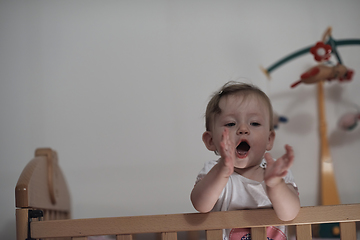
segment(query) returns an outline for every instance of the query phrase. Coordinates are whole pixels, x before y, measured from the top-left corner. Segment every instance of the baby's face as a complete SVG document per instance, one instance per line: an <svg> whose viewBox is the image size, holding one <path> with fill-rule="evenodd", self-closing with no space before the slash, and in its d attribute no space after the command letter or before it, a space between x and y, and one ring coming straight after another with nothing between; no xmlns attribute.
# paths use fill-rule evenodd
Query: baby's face
<svg viewBox="0 0 360 240"><path fill-rule="evenodd" d="M266 150L270 150L272 147L275 135L273 131L270 131L270 116L268 107L262 99L255 95L249 95L245 98L241 95L230 95L223 97L220 101L219 106L222 114L216 115L212 129L213 144L214 143L218 152L220 148L220 143L222 139L222 135L226 127L229 131L230 140L235 144L236 149L234 153L236 158L235 167L240 168L248 168L260 164Z"/></svg>

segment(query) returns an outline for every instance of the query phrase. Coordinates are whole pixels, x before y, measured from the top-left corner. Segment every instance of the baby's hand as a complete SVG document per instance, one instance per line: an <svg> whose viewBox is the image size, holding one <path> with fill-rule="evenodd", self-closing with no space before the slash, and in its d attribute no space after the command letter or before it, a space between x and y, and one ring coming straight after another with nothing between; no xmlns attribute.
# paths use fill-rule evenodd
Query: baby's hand
<svg viewBox="0 0 360 240"><path fill-rule="evenodd" d="M267 166L265 170L264 180L266 185L269 187L273 187L280 183L283 177L285 177L287 173L289 168L290 168L294 161L294 154L293 149L289 145L285 145L286 153L281 157L275 161L273 159L270 154L271 153L265 153L265 158L267 162Z"/></svg>
<svg viewBox="0 0 360 240"><path fill-rule="evenodd" d="M220 143L220 152L219 152L224 165L224 171L226 175L226 177L228 177L234 172L235 152L235 145L231 140L229 135L229 131L226 127L222 135L222 139Z"/></svg>

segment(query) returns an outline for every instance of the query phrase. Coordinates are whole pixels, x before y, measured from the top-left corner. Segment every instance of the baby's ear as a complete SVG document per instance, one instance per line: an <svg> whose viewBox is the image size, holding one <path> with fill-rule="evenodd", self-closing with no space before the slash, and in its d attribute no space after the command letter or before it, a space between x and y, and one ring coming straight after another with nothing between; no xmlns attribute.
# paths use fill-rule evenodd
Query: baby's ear
<svg viewBox="0 0 360 240"><path fill-rule="evenodd" d="M202 138L203 141L207 149L211 151L215 151L217 150L215 144L214 146L212 134L210 131L207 131L203 133Z"/></svg>
<svg viewBox="0 0 360 240"><path fill-rule="evenodd" d="M268 142L266 150L269 151L272 149L274 143L275 137L275 131L273 130L271 131L270 131L269 135Z"/></svg>

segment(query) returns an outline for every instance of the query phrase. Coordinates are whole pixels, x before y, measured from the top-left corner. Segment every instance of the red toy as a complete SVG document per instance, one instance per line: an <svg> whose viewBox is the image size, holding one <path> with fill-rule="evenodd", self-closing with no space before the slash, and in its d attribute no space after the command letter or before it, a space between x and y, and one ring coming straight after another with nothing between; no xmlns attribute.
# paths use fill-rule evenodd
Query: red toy
<svg viewBox="0 0 360 240"><path fill-rule="evenodd" d="M300 76L301 79L295 82L291 85L291 88L293 88L297 86L297 85L301 83L310 84L319 82L325 80L331 81L332 80L337 79L340 81L348 81L352 80L352 77L354 73L354 71L350 69L339 63L340 64L338 64L334 66L328 66L321 64L317 66L313 67L304 73Z"/></svg>

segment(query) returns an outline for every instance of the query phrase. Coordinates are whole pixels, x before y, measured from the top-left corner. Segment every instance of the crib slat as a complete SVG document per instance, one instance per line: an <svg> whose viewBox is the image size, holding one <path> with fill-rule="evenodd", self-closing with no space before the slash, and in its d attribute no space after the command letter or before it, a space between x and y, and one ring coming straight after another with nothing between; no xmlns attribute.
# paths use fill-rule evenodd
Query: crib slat
<svg viewBox="0 0 360 240"><path fill-rule="evenodd" d="M296 236L298 240L311 240L312 238L312 232L310 223L305 225L297 225L296 228Z"/></svg>
<svg viewBox="0 0 360 240"><path fill-rule="evenodd" d="M28 235L28 209L16 209L16 223L17 227L16 232L17 230L16 236L17 234L17 240L27 239L28 238L27 233Z"/></svg>
<svg viewBox="0 0 360 240"><path fill-rule="evenodd" d="M199 231L191 231L187 232L187 239L190 240L196 240L200 239L200 235Z"/></svg>
<svg viewBox="0 0 360 240"><path fill-rule="evenodd" d="M87 237L72 237L74 238L70 238L73 240L87 240Z"/></svg>
<svg viewBox="0 0 360 240"><path fill-rule="evenodd" d="M116 238L116 240L133 240L133 239L132 235L117 235Z"/></svg>
<svg viewBox="0 0 360 240"><path fill-rule="evenodd" d="M222 237L223 233L223 230L206 230L206 240L217 240L222 239L223 235Z"/></svg>
<svg viewBox="0 0 360 240"><path fill-rule="evenodd" d="M356 240L356 226L355 222L343 222L341 223L340 224L340 232L341 240Z"/></svg>
<svg viewBox="0 0 360 240"><path fill-rule="evenodd" d="M177 240L177 232L164 232L162 233L161 234L161 240Z"/></svg>
<svg viewBox="0 0 360 240"><path fill-rule="evenodd" d="M266 234L266 228L264 227L254 227L252 228L251 229L251 238L254 240L265 240L267 239Z"/></svg>

